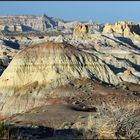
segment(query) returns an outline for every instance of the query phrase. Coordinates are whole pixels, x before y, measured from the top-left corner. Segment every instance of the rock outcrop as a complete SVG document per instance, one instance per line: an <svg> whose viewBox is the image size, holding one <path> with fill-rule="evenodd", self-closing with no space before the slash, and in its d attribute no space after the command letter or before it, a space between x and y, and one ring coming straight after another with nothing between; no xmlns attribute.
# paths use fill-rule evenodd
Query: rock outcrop
<svg viewBox="0 0 140 140"><path fill-rule="evenodd" d="M120 21L122 22L118 22L114 24L106 24L103 30L104 33L116 33L121 34L126 37L136 37L140 35L140 28L139 24L135 24L132 22L128 22Z"/></svg>
<svg viewBox="0 0 140 140"><path fill-rule="evenodd" d="M74 38L78 38L85 39L87 38L87 35L90 31L90 25L80 24L76 24L74 27L73 36Z"/></svg>
<svg viewBox="0 0 140 140"><path fill-rule="evenodd" d="M23 111L26 111L41 104L45 102L47 96L51 90L61 85L68 83L73 79L79 79L83 77L91 79L97 79L104 82L116 85L121 81L110 69L105 63L96 56L89 54L85 52L79 51L77 49L70 45L51 43L42 43L44 44L35 45L27 48L17 54L2 75L0 79L0 113L10 115L10 114L19 113Z"/></svg>
<svg viewBox="0 0 140 140"><path fill-rule="evenodd" d="M58 22L62 20L58 19L57 19L49 17L45 15L41 16L0 16L0 31L7 32L17 32L21 31L19 32L34 31L45 31L49 28L53 28L58 25Z"/></svg>
<svg viewBox="0 0 140 140"><path fill-rule="evenodd" d="M2 74L5 69L6 69L10 62L17 52L18 51L14 49L9 47L8 45L7 47L3 40L0 40L0 76Z"/></svg>

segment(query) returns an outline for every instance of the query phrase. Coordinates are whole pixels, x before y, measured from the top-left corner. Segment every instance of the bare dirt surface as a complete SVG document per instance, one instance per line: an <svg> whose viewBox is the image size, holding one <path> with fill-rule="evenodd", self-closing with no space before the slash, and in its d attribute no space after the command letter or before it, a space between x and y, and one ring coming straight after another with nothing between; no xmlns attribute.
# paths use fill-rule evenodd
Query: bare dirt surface
<svg viewBox="0 0 140 140"><path fill-rule="evenodd" d="M63 89L65 89L65 91L67 86L70 94L70 92L75 92L75 96L70 97L70 95L65 97L59 97L59 95L54 93L56 92L57 94L57 88L53 93L49 99L47 100L46 105L35 108L23 114L20 114L14 115L9 118L8 117L8 122L13 123L17 125L28 125L30 124L47 126L48 127L57 128L61 126L64 122L69 122L74 123L78 121L83 120L85 121L89 116L89 114L96 114L98 113L100 108L102 107L104 111L110 111L110 107L112 109L120 108L121 107L126 111L131 108L137 110L137 114L139 114L140 102L139 90L139 86L135 84L136 85L129 86L131 89L127 90L128 86L127 85L125 85L118 87L113 87L105 85L103 85L100 83L96 81L86 80L88 79L85 79L81 80L77 80L73 81L69 84L62 87L61 85L62 92L63 94ZM60 94L60 88L58 88ZM135 91L130 91L133 89ZM54 98L53 94L55 94Z"/></svg>
<svg viewBox="0 0 140 140"><path fill-rule="evenodd" d="M91 80L84 78L71 81L69 84L54 89L48 97L45 104L41 106L32 109L26 112L18 114L13 115L10 117L5 119L3 116L0 118L4 119L10 131L10 133L14 134L15 138L26 138L35 139L58 138L65 138L63 139L72 138L80 138L88 138L121 138L125 136L125 138L137 138L139 133L139 127L140 105L140 94L139 85L135 84L125 83L121 83L116 87L99 82L95 80ZM94 117L91 119L89 118Z"/></svg>
<svg viewBox="0 0 140 140"><path fill-rule="evenodd" d="M69 105L55 104L54 105L50 105L37 108L30 111L22 115L18 115L14 117L10 118L10 121L19 125L25 125L32 124L37 125L50 127L55 128L59 128L64 122L68 122L75 123L80 117L87 118L90 112L78 111L72 108L73 107Z"/></svg>

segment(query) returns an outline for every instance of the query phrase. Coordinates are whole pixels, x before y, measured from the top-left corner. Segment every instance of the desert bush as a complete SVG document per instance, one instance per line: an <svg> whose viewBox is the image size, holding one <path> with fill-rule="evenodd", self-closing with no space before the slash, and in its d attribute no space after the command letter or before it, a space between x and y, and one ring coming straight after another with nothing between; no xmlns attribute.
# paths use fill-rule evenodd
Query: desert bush
<svg viewBox="0 0 140 140"><path fill-rule="evenodd" d="M8 128L5 126L4 122L0 122L0 138L3 139L9 139L9 135L10 135Z"/></svg>
<svg viewBox="0 0 140 140"><path fill-rule="evenodd" d="M123 106L121 107L116 108L111 105L109 106L104 106L104 105L98 110L99 112L95 114L95 113L89 115L86 125L82 125L79 121L77 124L75 128L80 132L80 138L93 139L140 139L140 116L136 114L138 110L135 109L135 107L133 107L127 110L125 110ZM108 107L107 111L103 108ZM79 137L79 133L77 133L78 138Z"/></svg>
<svg viewBox="0 0 140 140"><path fill-rule="evenodd" d="M116 135L119 137L117 138L125 137L127 139L140 139L140 116L136 116L133 112L128 113L124 114L124 116L120 119L118 124L117 125L116 130L117 128Z"/></svg>
<svg viewBox="0 0 140 140"><path fill-rule="evenodd" d="M12 133L8 127L4 122L0 122L0 139L14 139L15 137L13 133Z"/></svg>

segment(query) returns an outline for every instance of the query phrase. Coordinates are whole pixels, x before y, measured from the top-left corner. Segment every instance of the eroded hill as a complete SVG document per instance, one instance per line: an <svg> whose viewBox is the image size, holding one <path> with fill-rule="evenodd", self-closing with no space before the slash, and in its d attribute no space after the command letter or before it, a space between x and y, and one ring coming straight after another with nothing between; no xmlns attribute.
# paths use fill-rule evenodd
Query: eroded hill
<svg viewBox="0 0 140 140"><path fill-rule="evenodd" d="M59 137L57 130L66 133L65 129L69 128L72 136L77 137L73 134L73 130L81 134L83 138L139 138L139 126L140 90L139 86L140 80L140 52L139 33L140 29L139 24L135 24L130 22L118 22L114 24L107 24L103 25L75 22L64 22L57 19L46 17L42 23L42 17L31 17L30 17L27 23L34 22L34 18L38 21L40 28L32 24L32 28L38 28L41 32L31 31L33 32L24 32L17 27L15 31L0 34L1 41L0 48L1 49L0 53L1 57L0 64L1 68L0 85L0 119L4 119L13 124L18 133L24 137L23 129L22 128L18 131L17 126L28 127L24 129L24 131L27 137L35 138L48 137L47 132L42 131L38 126L50 127L55 129L55 137ZM25 24L25 19L29 17L15 17L14 19L15 23L8 29L12 30L15 25L17 19ZM45 24L45 30L50 30L48 31L42 32L44 29L44 22ZM33 125L36 129L30 129ZM0 19L4 22L8 20ZM86 131L79 132L81 129ZM10 25L12 21L9 19ZM94 121L97 121L96 126ZM53 136L54 132L50 134ZM45 130L48 131L47 127Z"/></svg>

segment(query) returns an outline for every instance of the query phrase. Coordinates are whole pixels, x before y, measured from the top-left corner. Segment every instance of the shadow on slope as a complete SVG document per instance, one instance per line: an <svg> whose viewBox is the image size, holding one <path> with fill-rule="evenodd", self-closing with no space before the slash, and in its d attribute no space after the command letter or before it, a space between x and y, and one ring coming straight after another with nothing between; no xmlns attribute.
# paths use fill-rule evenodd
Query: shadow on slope
<svg viewBox="0 0 140 140"><path fill-rule="evenodd" d="M123 72L127 69L123 67L119 68L114 66L110 64L107 64L110 68L115 74L122 72Z"/></svg>
<svg viewBox="0 0 140 140"><path fill-rule="evenodd" d="M116 57L116 58L119 62L120 60L124 61L122 60L127 61L131 66L132 64L132 66L136 71L140 72L140 65L138 65L134 63L128 59L124 58L126 59Z"/></svg>
<svg viewBox="0 0 140 140"><path fill-rule="evenodd" d="M138 50L140 50L140 48L134 44L130 38L122 37L116 37L117 39L133 47Z"/></svg>
<svg viewBox="0 0 140 140"><path fill-rule="evenodd" d="M70 129L56 129L48 127L42 126L34 126L36 125L28 127L24 126L17 126L12 124L6 125L6 124L4 125L3 123L3 130L1 130L0 137L0 138L4 139L2 138L11 139L36 139L41 140L39 139L54 138L74 138L74 136L77 132L78 135L78 130ZM1 134L2 132L3 131L6 133Z"/></svg>
<svg viewBox="0 0 140 140"><path fill-rule="evenodd" d="M8 40L3 40L6 46L7 46L14 49L19 49L20 46L16 40L15 42Z"/></svg>

